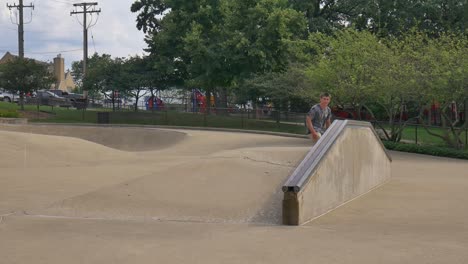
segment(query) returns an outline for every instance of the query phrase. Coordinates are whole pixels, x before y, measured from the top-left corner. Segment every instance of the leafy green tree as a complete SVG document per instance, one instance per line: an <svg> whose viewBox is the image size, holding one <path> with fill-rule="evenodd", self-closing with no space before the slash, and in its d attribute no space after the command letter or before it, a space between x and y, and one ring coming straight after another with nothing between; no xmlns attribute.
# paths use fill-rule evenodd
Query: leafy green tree
<svg viewBox="0 0 468 264"><path fill-rule="evenodd" d="M345 28L350 21L361 15L362 11L368 4L369 0L343 0L339 1L333 0L289 0L291 6L302 13L305 17L307 19L309 32L314 33L318 32L323 33L330 34L335 31Z"/></svg>
<svg viewBox="0 0 468 264"><path fill-rule="evenodd" d="M359 113L362 106L372 98L376 91L375 79L376 77L376 69L380 67L382 59L386 47L380 43L376 37L367 32L360 32L352 30L338 31L332 36L327 36L319 33L312 36L310 40L315 42L319 51L316 63L310 67L309 72L311 83L311 89L315 90L315 94L321 91L330 91L333 95L333 100L343 108L350 108Z"/></svg>
<svg viewBox="0 0 468 264"><path fill-rule="evenodd" d="M138 103L141 98L146 95L145 91L147 86L147 79L146 75L148 74L147 67L146 69L147 64L144 58L137 56L131 57L123 61L122 70L119 78L120 80L120 84L122 85L123 93L127 96L133 97L135 100L134 111L138 111Z"/></svg>
<svg viewBox="0 0 468 264"><path fill-rule="evenodd" d="M236 90L239 95L244 95L244 104L248 99L255 103L258 103L261 97L264 104L265 101L272 102L275 110L298 112L305 112L309 110L311 101L308 96L304 96L304 91L308 90L309 82L305 71L306 67L301 64L291 64L285 72L271 72L266 74L258 75L248 79L239 87Z"/></svg>
<svg viewBox="0 0 468 264"><path fill-rule="evenodd" d="M289 43L304 35L306 28L305 20L298 11L288 8L288 1L280 0L232 1L222 0L198 0L196 1L166 1L164 6L158 5L159 1L134 4L131 11L140 12L137 26L148 33L147 40L152 57L156 60L158 65L163 61L175 68L185 80L188 86L202 87L209 93L228 88L234 84L257 73L262 73L270 71L279 71L287 68ZM169 12L156 23L147 19L148 13L153 9L157 9L153 14L164 12L162 6Z"/></svg>
<svg viewBox="0 0 468 264"><path fill-rule="evenodd" d="M334 104L345 111L349 111L349 115L357 114L354 118L363 119L362 111L365 111L367 115L375 119L375 107L369 107L376 105L384 110L388 121L389 132L386 128L381 127L388 140L399 141L407 120L403 120L403 111L407 102L412 99L410 91L414 72L410 61L405 61L404 55L391 50L388 43L382 41L369 32L363 31L347 30L336 32L332 37L319 33L312 35L310 39L317 51L316 62L309 67L308 74L310 81L309 92L304 93L316 97L321 90L331 92Z"/></svg>
<svg viewBox="0 0 468 264"><path fill-rule="evenodd" d="M460 36L449 34L444 34L436 39L432 39L425 35L416 39L409 37L414 47L414 52L419 57L413 61L419 85L418 98L421 106L420 111L420 120L425 126L428 133L444 140L450 146L461 149L464 145L460 136L462 129L467 127L467 122L461 123L458 114L459 110L468 97L468 78L466 72L468 61L468 42L466 36ZM435 133L426 128L430 123L431 117L426 119L423 114L424 110L429 110L433 104L437 104L439 108L443 133Z"/></svg>
<svg viewBox="0 0 468 264"><path fill-rule="evenodd" d="M382 37L391 36L398 36L416 27L419 31L423 31L432 36L439 36L445 32L460 33L466 34L466 27L467 25L466 14L468 10L468 4L466 0L396 0L392 1L378 0L367 0L367 4L361 5L360 12L357 16L351 16L348 21L358 29L363 29L368 30Z"/></svg>
<svg viewBox="0 0 468 264"><path fill-rule="evenodd" d="M88 66L87 73L83 81L83 88L93 93L102 93L106 99L111 99L113 111L115 111L116 101L121 94L125 92L125 77L122 72L124 58L113 58L107 54L99 55L95 54L88 60Z"/></svg>
<svg viewBox="0 0 468 264"><path fill-rule="evenodd" d="M20 94L20 101L21 109L24 110L24 95L38 90L39 89L50 89L50 86L56 81L51 72L49 72L46 64L42 64L30 59L21 59L17 58L2 65L0 65L0 86L9 91Z"/></svg>

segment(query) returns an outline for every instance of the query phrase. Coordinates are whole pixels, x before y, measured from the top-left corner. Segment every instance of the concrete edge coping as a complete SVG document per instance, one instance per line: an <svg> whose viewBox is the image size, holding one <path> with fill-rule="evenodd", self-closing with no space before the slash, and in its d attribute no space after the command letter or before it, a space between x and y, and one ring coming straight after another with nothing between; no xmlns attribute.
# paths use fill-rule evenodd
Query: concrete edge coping
<svg viewBox="0 0 468 264"><path fill-rule="evenodd" d="M6 118L0 117L0 124L26 124L28 123L28 119L26 118Z"/></svg>
<svg viewBox="0 0 468 264"><path fill-rule="evenodd" d="M365 127L370 128L389 160L393 161L389 153L381 141L377 133L373 127L369 122L350 120L335 120L325 133L309 151L304 158L283 185L282 190L284 192L290 192L299 193L317 168L321 161L335 143L337 138L342 134L347 127Z"/></svg>
<svg viewBox="0 0 468 264"><path fill-rule="evenodd" d="M94 127L107 127L111 128L113 127L132 128L136 128L153 129L157 128L162 129L172 129L189 130L212 131L231 132L240 133L259 134L279 136L285 137L302 138L310 138L306 135L303 135L291 133L281 132L264 131L260 130L236 129L223 128L209 127L200 127L178 126L150 125L143 125L121 124L101 124L79 123L49 123L35 122L33 123L28 123L28 125L43 126L47 125L54 126L71 126Z"/></svg>

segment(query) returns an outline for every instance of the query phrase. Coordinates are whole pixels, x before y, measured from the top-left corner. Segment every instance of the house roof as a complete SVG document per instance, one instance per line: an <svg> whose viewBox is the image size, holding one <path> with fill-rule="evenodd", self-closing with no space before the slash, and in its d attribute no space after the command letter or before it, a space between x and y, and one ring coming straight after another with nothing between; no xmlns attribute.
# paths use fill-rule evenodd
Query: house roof
<svg viewBox="0 0 468 264"><path fill-rule="evenodd" d="M6 52L2 58L0 60L0 64L3 64L8 62L14 59L18 58L18 56L16 55L11 54L10 52ZM35 61L37 63L42 64L48 66L53 65L53 63L40 61L34 59L26 58L27 59Z"/></svg>

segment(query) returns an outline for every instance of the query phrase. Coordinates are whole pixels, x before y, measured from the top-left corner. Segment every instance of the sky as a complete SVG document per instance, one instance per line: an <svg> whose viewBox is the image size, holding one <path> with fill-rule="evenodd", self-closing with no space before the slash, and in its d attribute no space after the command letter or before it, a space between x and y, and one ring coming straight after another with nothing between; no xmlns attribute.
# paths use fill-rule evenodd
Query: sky
<svg viewBox="0 0 468 264"><path fill-rule="evenodd" d="M143 50L146 46L143 33L136 28L136 14L130 11L130 7L134 0L96 0L88 1L66 0L24 0L23 5L34 4L34 9L24 8L24 48L26 57L48 62L53 62L53 58L60 54L65 60L65 69L71 69L72 62L81 60L83 56L83 14L70 16L70 11L82 11L82 7L74 7L73 3L97 2L96 10L101 9L99 15L88 15L88 21L97 22L88 31L88 56L90 57L96 52L100 54L106 53L114 57L125 57L145 54ZM19 5L19 0L0 0L0 58L8 51L14 55L18 55L18 25L11 22L16 22L18 14L17 9L8 10L7 5Z"/></svg>

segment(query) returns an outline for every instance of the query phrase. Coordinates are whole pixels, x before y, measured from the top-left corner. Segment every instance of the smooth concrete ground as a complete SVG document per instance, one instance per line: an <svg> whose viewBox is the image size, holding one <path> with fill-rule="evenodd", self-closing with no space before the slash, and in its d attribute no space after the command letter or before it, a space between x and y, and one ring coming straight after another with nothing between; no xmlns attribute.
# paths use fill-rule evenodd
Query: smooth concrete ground
<svg viewBox="0 0 468 264"><path fill-rule="evenodd" d="M393 152L392 179L389 183L304 226L296 227L280 226L282 194L280 188L285 179L309 149L311 143L306 139L236 133L180 130L104 129L90 128L86 131L97 135L105 132L107 136L83 139L32 134L36 128L0 125L0 263L257 263L468 263L468 193L468 162L464 161ZM123 135L136 135L131 142L122 142ZM60 127L51 127L41 132L51 134Z"/></svg>

